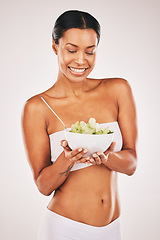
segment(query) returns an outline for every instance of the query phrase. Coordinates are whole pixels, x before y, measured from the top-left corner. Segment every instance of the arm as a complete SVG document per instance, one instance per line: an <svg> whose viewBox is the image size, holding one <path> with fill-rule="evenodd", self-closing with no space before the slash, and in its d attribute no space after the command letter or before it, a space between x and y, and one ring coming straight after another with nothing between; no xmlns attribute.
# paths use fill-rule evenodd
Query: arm
<svg viewBox="0 0 160 240"><path fill-rule="evenodd" d="M65 181L68 176L71 169L74 164L74 157L77 153L77 160L84 154L83 151L79 152L77 150L71 151L72 159L68 156L66 157L64 150L57 159L53 165L51 161L49 137L47 131L47 125L48 121L47 121L45 108L43 104L40 99L35 97L35 98L31 99L25 104L22 117L22 127L24 140L28 157L28 160L32 170L35 182L40 192L45 195L49 195L56 189Z"/></svg>
<svg viewBox="0 0 160 240"><path fill-rule="evenodd" d="M108 155L108 160L105 162L104 163L105 166L114 171L126 174L130 176L135 172L137 164L135 152L130 149L126 149L119 152L110 152Z"/></svg>
<svg viewBox="0 0 160 240"><path fill-rule="evenodd" d="M113 152L114 148L114 144L112 143L111 147L106 151L103 153L98 154L94 155L94 159L91 159L91 162L95 161L97 165L98 164L103 163L105 166L114 171L120 172L128 175L132 175L135 172L137 164L136 144L137 138L137 129L136 112L134 100L131 89L127 81L122 79L118 79L114 87L114 95L115 93L117 97L118 113L118 121L122 135L123 141L123 146L121 151L117 152Z"/></svg>
<svg viewBox="0 0 160 240"><path fill-rule="evenodd" d="M123 145L122 150L118 152L109 152L108 155L108 159L109 160L104 163L109 169L129 175L131 175L135 172L137 164L136 142L137 140L137 128L136 111L135 104L131 88L127 81L122 79L123 80L118 80L117 89L116 89L118 96L117 100L119 113L118 111L118 122L120 127L121 133L122 131Z"/></svg>

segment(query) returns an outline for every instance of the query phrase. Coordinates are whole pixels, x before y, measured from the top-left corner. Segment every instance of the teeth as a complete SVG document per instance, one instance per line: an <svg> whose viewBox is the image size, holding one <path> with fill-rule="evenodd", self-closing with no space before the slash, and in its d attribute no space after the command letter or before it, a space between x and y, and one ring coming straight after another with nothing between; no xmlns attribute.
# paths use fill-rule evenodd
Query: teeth
<svg viewBox="0 0 160 240"><path fill-rule="evenodd" d="M71 70L77 72L84 72L86 70L84 69L77 69L70 67Z"/></svg>

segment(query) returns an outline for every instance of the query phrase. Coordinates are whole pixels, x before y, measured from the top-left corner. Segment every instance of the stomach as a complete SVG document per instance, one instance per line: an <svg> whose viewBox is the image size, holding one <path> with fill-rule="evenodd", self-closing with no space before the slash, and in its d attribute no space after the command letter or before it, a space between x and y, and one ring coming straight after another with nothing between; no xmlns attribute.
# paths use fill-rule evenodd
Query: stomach
<svg viewBox="0 0 160 240"><path fill-rule="evenodd" d="M117 172L112 171L102 164L103 165L97 165L91 166L78 170L70 172L69 176L65 181L55 192L48 206L48 209L70 219L90 225L97 226L104 226L110 223L114 220L119 217L120 213L119 199L118 195L117 182Z"/></svg>

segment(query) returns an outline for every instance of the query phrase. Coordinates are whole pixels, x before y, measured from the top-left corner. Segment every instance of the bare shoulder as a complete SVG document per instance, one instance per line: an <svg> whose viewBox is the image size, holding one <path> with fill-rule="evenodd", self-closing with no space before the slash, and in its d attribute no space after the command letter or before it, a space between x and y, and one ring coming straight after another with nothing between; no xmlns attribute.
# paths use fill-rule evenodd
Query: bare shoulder
<svg viewBox="0 0 160 240"><path fill-rule="evenodd" d="M26 114L28 115L29 114L41 114L39 113L43 114L43 109L44 109L43 105L43 101L41 99L42 94L38 94L30 98L24 103L23 114L27 113Z"/></svg>
<svg viewBox="0 0 160 240"><path fill-rule="evenodd" d="M120 99L118 98L124 98L122 97L129 95L127 96L132 95L132 91L129 83L126 79L122 78L111 78L95 79L91 79L91 78L87 80L89 80L89 84L94 88L94 86L97 90L99 89L101 94L104 94L104 96L110 96L112 99L112 97L116 100Z"/></svg>
<svg viewBox="0 0 160 240"><path fill-rule="evenodd" d="M128 81L126 79L122 78L107 78L103 79L103 84L107 86L108 85L115 88L115 89L118 88L119 90L119 86L121 88L126 88L130 87Z"/></svg>
<svg viewBox="0 0 160 240"><path fill-rule="evenodd" d="M131 87L129 83L126 79L122 78L106 78L108 79L103 79L103 85L105 89L109 88L109 90L113 93L117 95L117 97L122 97L127 94L131 94L132 92Z"/></svg>
<svg viewBox="0 0 160 240"><path fill-rule="evenodd" d="M36 135L37 137L39 133L40 134L39 136L42 136L44 137L46 133L46 126L47 122L46 113L44 106L44 104L41 98L41 94L39 94L32 97L25 102L22 112L21 120L23 132L26 137L29 136L30 139L32 139L31 135L32 137L35 133L35 137ZM38 138L40 139L36 141L40 141L41 137Z"/></svg>
<svg viewBox="0 0 160 240"><path fill-rule="evenodd" d="M120 88L118 87L126 88L130 87L130 86L127 80L123 78L106 78L98 79L88 78L88 80L95 83L95 84L98 83L96 84L100 83L104 86L109 87Z"/></svg>

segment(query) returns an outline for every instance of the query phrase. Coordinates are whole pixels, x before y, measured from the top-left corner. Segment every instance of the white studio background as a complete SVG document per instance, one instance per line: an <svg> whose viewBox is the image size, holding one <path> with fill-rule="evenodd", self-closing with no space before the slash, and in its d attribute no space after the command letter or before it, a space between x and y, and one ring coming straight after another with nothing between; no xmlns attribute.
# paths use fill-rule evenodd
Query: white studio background
<svg viewBox="0 0 160 240"><path fill-rule="evenodd" d="M98 19L102 28L102 34L97 54L96 65L90 76L94 78L121 77L128 80L132 88L137 108L139 133L138 150L138 167L136 173L130 177L119 173L119 185L122 215L122 226L123 240L158 240L160 235L159 223L160 219L160 176L159 171L160 167L159 150L159 124L160 120L159 107L160 98L159 89L159 79L160 71L158 67L160 59L160 30L159 26L160 18L160 2L156 0L105 0L89 1L61 0L57 1L51 0L30 0L26 1L22 0L0 0L0 17L1 35L0 39L1 91L1 124L1 140L0 149L1 153L0 166L0 187L1 191L0 206L0 240L35 240L39 222L45 208L51 197L46 197L39 193L33 181L32 174L26 158L21 131L21 116L23 105L28 98L49 88L55 82L58 70L57 59L51 48L51 34L53 25L58 16L63 12L70 9L76 9L89 12Z"/></svg>

